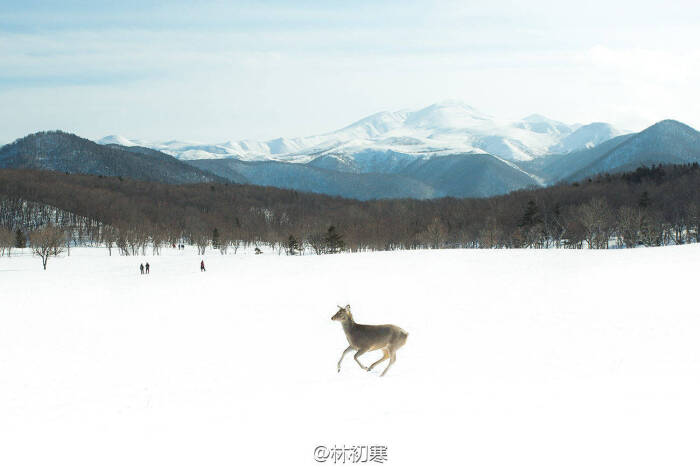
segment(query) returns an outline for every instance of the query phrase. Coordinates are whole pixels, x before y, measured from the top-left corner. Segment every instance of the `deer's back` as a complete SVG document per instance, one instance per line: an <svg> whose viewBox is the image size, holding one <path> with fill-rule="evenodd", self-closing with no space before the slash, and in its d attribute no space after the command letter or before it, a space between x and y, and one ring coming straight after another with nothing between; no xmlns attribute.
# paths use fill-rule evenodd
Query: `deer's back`
<svg viewBox="0 0 700 467"><path fill-rule="evenodd" d="M371 350L381 349L389 345L402 345L408 334L403 330L397 326L393 325L368 325L356 324L347 337L350 343L353 347Z"/></svg>

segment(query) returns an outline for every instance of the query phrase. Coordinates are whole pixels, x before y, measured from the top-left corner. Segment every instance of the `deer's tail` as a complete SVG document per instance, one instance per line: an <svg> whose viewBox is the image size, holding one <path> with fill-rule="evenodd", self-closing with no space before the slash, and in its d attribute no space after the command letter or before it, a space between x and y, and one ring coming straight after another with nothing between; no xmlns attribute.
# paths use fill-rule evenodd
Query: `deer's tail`
<svg viewBox="0 0 700 467"><path fill-rule="evenodd" d="M396 342L398 348L404 345L406 341L409 334L409 333L401 329L399 333L399 335Z"/></svg>

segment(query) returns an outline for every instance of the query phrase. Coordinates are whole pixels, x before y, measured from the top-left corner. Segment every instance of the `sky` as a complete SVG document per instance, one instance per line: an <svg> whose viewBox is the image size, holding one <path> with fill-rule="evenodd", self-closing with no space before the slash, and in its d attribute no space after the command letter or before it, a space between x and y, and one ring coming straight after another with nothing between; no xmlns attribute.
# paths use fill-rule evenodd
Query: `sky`
<svg viewBox="0 0 700 467"><path fill-rule="evenodd" d="M457 99L499 118L516 119L535 113L569 123L610 122L633 132L662 119L673 118L700 129L700 1L527 1L303 1L163 1L3 0L0 10L0 144L38 130L63 129L95 140L112 133L150 141L173 139L212 142L312 135L335 130L378 111L422 108L440 100Z"/></svg>

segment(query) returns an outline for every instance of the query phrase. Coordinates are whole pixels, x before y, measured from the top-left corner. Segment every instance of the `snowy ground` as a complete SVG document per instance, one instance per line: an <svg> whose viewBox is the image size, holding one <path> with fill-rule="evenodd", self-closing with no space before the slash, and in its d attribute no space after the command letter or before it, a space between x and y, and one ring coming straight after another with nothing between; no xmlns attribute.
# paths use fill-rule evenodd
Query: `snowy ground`
<svg viewBox="0 0 700 467"><path fill-rule="evenodd" d="M296 257L206 254L207 273L199 273L199 255L169 250L159 257L109 257L103 249L72 249L70 257L51 259L45 272L36 256L0 257L0 466L196 466L317 465L312 454L316 445L387 445L390 466L697 466L700 460L700 312L698 301L699 246L690 246L614 251L431 251ZM330 320L338 304L351 303L357 322L395 323L411 333L385 378L364 372L348 356L339 375L334 368L346 342L339 324ZM138 263L151 262L151 276L140 276ZM368 364L379 357L375 351L362 359Z"/></svg>

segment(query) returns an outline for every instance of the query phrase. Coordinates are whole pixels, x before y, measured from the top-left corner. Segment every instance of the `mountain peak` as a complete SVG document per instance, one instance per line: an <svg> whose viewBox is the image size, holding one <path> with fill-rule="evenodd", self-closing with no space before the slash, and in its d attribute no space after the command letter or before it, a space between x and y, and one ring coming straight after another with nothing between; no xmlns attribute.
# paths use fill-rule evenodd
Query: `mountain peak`
<svg viewBox="0 0 700 467"><path fill-rule="evenodd" d="M691 129L693 128L679 121L672 119L664 119L654 124L645 130L644 131L655 129L662 129L664 130L676 128L683 129Z"/></svg>
<svg viewBox="0 0 700 467"><path fill-rule="evenodd" d="M484 123L493 120L490 116L461 101L455 100L447 100L436 103L424 108L408 114L406 120L406 124L415 128L438 129L459 129L480 126Z"/></svg>
<svg viewBox="0 0 700 467"><path fill-rule="evenodd" d="M545 116L541 114L533 113L523 118L522 121L527 122L535 123L546 122L553 122L560 123L556 121Z"/></svg>
<svg viewBox="0 0 700 467"><path fill-rule="evenodd" d="M109 135L104 137L97 141L98 144L106 145L109 144L115 144L123 146L133 146L137 145L124 136L120 135L112 134L114 135Z"/></svg>
<svg viewBox="0 0 700 467"><path fill-rule="evenodd" d="M348 132L359 137L373 137L378 136L401 126L404 118L403 114L385 111L383 111L371 115L355 122L334 133Z"/></svg>
<svg viewBox="0 0 700 467"><path fill-rule="evenodd" d="M433 106L448 107L458 107L466 109L472 111L478 112L478 110L472 106L468 104L462 100L458 99L444 99L446 100L439 101L433 104Z"/></svg>

